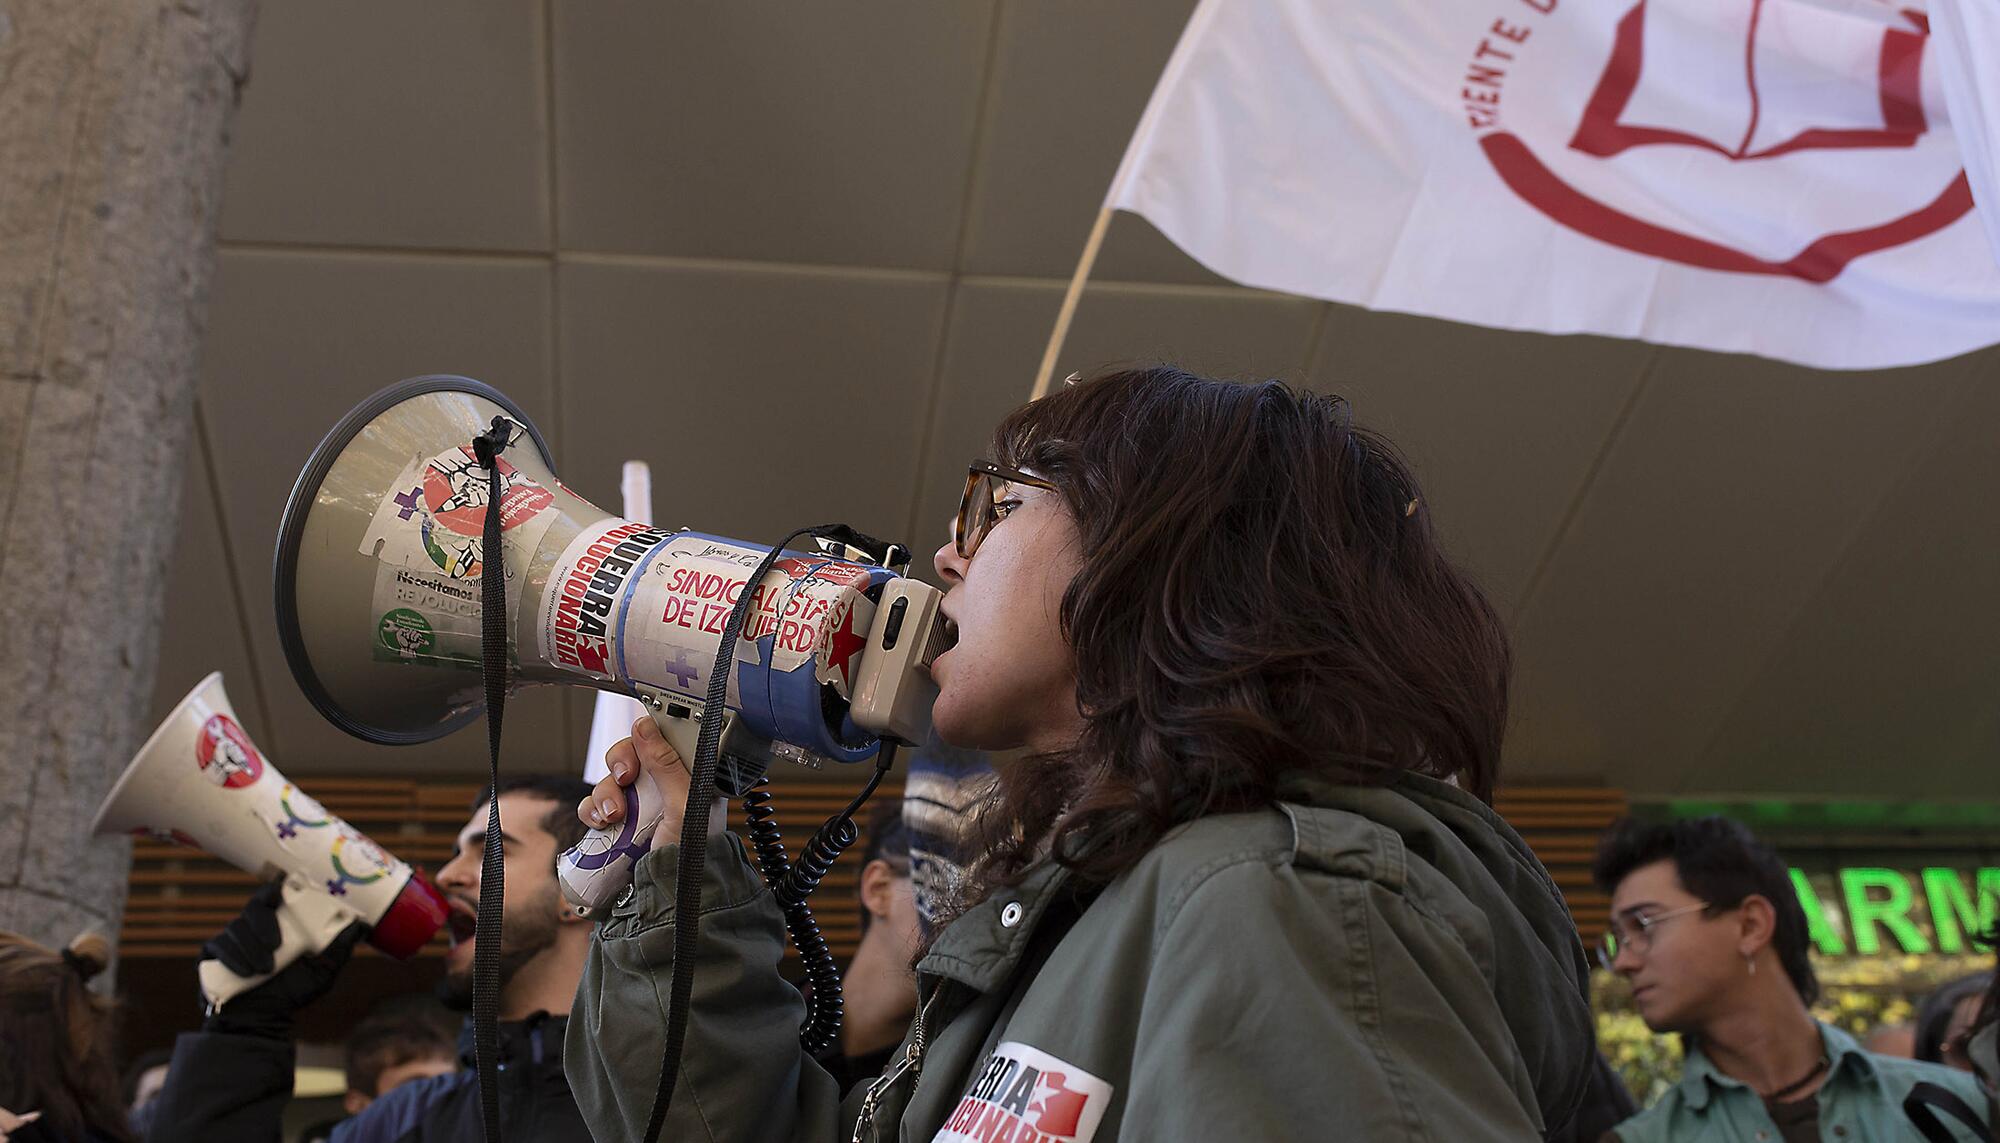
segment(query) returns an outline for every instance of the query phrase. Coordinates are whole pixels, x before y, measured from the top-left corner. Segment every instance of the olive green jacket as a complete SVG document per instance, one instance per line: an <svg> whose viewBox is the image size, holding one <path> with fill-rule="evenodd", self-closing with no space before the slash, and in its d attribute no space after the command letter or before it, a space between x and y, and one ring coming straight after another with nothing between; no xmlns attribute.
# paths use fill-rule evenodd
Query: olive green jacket
<svg viewBox="0 0 2000 1143"><path fill-rule="evenodd" d="M1208 817L1175 830L1130 870L1085 900L1065 870L1049 864L951 922L918 967L920 1014L889 1077L840 1101L833 1080L797 1047L801 999L778 974L783 928L777 907L735 841L715 847L705 879L693 1011L665 1140L1178 1141L1293 1139L1531 1140L1567 1119L1580 1096L1594 1050L1582 952L1558 890L1519 838L1483 804L1439 782L1412 776L1382 790L1300 784L1273 810ZM669 846L639 863L635 893L602 922L567 1032L566 1065L577 1103L600 1141L638 1138L657 1087L671 972L677 849Z"/></svg>

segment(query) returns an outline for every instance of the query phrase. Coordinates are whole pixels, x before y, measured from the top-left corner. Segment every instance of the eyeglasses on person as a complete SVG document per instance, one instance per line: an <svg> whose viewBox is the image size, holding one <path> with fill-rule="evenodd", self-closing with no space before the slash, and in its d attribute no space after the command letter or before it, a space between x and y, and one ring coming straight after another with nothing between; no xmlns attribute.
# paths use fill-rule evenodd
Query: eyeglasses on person
<svg viewBox="0 0 2000 1143"><path fill-rule="evenodd" d="M1666 921L1713 908L1710 902L1698 902L1694 904L1650 915L1633 915L1622 918L1613 916L1596 949L1600 966L1613 971L1615 959L1623 948L1628 947L1642 955L1651 950L1653 929Z"/></svg>
<svg viewBox="0 0 2000 1143"><path fill-rule="evenodd" d="M992 528L1012 510L1003 496L1007 484L1015 484L1055 491L1057 486L1045 479L982 459L971 461L960 505L954 521L954 544L959 557L969 560Z"/></svg>

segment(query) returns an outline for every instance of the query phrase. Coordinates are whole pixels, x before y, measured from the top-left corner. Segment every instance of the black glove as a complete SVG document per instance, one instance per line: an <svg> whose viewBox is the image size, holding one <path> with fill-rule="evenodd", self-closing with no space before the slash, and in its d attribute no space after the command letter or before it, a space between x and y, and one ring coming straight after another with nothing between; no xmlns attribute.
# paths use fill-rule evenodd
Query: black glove
<svg viewBox="0 0 2000 1143"><path fill-rule="evenodd" d="M256 1035L289 1041L294 1012L327 993L368 927L359 922L348 925L319 952L304 954L266 981L230 999L204 1021L204 1031ZM249 900L242 913L202 946L202 959L213 959L238 976L249 977L271 973L282 936L277 914L283 903L284 881L279 878L260 888Z"/></svg>

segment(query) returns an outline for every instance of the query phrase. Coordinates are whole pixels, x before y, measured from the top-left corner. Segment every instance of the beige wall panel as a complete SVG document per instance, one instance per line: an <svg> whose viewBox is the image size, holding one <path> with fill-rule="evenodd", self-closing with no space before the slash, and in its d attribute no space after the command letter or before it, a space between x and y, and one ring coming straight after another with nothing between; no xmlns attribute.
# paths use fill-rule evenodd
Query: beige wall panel
<svg viewBox="0 0 2000 1143"><path fill-rule="evenodd" d="M755 542L769 542L802 525L840 520L887 539L896 539L908 516L918 445L941 326L945 284L940 276L870 272L804 271L565 261L560 283L566 483L605 506L617 506L620 463L631 458L650 462L657 521Z"/></svg>
<svg viewBox="0 0 2000 1143"><path fill-rule="evenodd" d="M355 0L339 3L272 3L261 9L228 175L222 227L224 239L347 245L522 250L548 247L547 136L541 5L535 0Z"/></svg>
<svg viewBox="0 0 2000 1143"><path fill-rule="evenodd" d="M2000 460L1991 427L2000 422L1999 354L1987 350L1936 405L1920 434L1925 453L1868 515L1827 579L1803 601L1797 623L1762 664L1680 780L1693 791L1744 789L1744 774L1756 776L1756 789L1942 801L1999 800L2000 690L2000 547L1992 542ZM1859 443L1860 460L1875 451L1873 436Z"/></svg>
<svg viewBox="0 0 2000 1143"><path fill-rule="evenodd" d="M1380 431L1396 444L1415 467L1439 528L1454 555L1471 569L1498 609L1510 617L1653 351L1640 343L1586 336L1556 337L1495 330L1426 318L1335 306L1318 344L1311 375L1313 386L1348 398L1360 423Z"/></svg>
<svg viewBox="0 0 2000 1143"><path fill-rule="evenodd" d="M485 766L484 732L469 730L442 742L400 749L368 745L344 735L313 711L294 683L275 635L270 568L280 514L293 482L314 446L345 412L371 393L403 377L436 372L462 373L490 383L512 396L554 443L553 400L549 375L549 267L538 260L268 254L226 251L220 256L201 388L226 527L233 543L255 653L287 771L452 773L473 776ZM509 705L507 738L512 766L527 770L560 761L567 771L582 742L570 743L556 691L534 691Z"/></svg>
<svg viewBox="0 0 2000 1143"><path fill-rule="evenodd" d="M1688 790L1692 760L1871 512L1918 458L1949 381L1963 363L1873 374L1822 374L1746 357L1667 351L1607 458L1517 625L1516 719L1508 751L1539 774L1598 773L1640 797ZM1760 775L1738 773L1732 789L1762 790ZM1886 770L1874 778L1886 788L1900 781Z"/></svg>
<svg viewBox="0 0 2000 1143"><path fill-rule="evenodd" d="M191 435L179 528L168 582L151 720L155 725L211 671L220 670L243 725L266 750L282 760L282 741L261 697L264 684L255 671L233 581L237 570L230 563L213 488L201 452L205 425ZM196 416L206 421L206 411L197 405Z"/></svg>
<svg viewBox="0 0 2000 1143"><path fill-rule="evenodd" d="M574 0L556 6L555 35L561 238L565 249L947 270L953 263L991 15L991 1L940 4L916 0L861 5L746 2L670 6L645 0Z"/></svg>
<svg viewBox="0 0 2000 1143"><path fill-rule="evenodd" d="M1003 9L971 208L965 269L975 274L1069 277L1126 145L1193 6L1192 0L1110 0L1081 4L1068 0L1011 0ZM1205 283L1216 279L1138 218L1124 217L1115 222L1099 264L1099 278Z"/></svg>
<svg viewBox="0 0 2000 1143"><path fill-rule="evenodd" d="M1055 376L1108 363L1170 361L1201 372L1233 377L1298 377L1321 306L1305 300L1249 291L1096 285L1085 294ZM966 462L987 454L991 431L1000 418L1027 399L1062 292L1056 285L1010 282L967 282L959 288L944 366L936 423L912 532L930 549L943 541L962 490Z"/></svg>

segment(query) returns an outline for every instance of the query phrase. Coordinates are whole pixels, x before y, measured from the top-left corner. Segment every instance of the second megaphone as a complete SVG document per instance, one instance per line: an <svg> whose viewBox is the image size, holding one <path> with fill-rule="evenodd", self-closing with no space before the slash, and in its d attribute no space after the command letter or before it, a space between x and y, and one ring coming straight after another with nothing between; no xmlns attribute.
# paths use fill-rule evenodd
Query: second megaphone
<svg viewBox="0 0 2000 1143"><path fill-rule="evenodd" d="M92 827L95 834L139 833L199 848L260 879L286 878L284 904L278 914L283 940L275 958L275 970L320 947L356 920L371 925L370 943L393 956L409 959L440 930L447 917L447 905L428 879L323 807L286 778L243 731L216 671L194 688L154 732L107 796ZM199 982L212 1008L267 978L243 979L205 960Z"/></svg>
<svg viewBox="0 0 2000 1143"><path fill-rule="evenodd" d="M768 757L856 762L874 755L882 738L922 742L936 691L925 669L945 639L937 589L899 574L897 554L853 549L785 553L759 582L749 582L768 549L718 537L612 517L560 483L537 429L505 395L467 377L435 376L408 380L374 395L335 427L308 461L283 513L275 571L280 635L292 671L311 702L336 725L368 741L401 745L437 738L475 720L483 707L481 619L482 535L493 490L473 442L497 422L509 438L495 465L510 682L587 685L641 696L684 758L692 761L698 721L726 718L722 785L733 794L755 781ZM634 785L624 831L596 833L563 862L563 885L574 904L602 906L650 842L642 823L657 819L658 793L648 781ZM727 712L703 710L728 614L746 596L749 610L725 685Z"/></svg>

